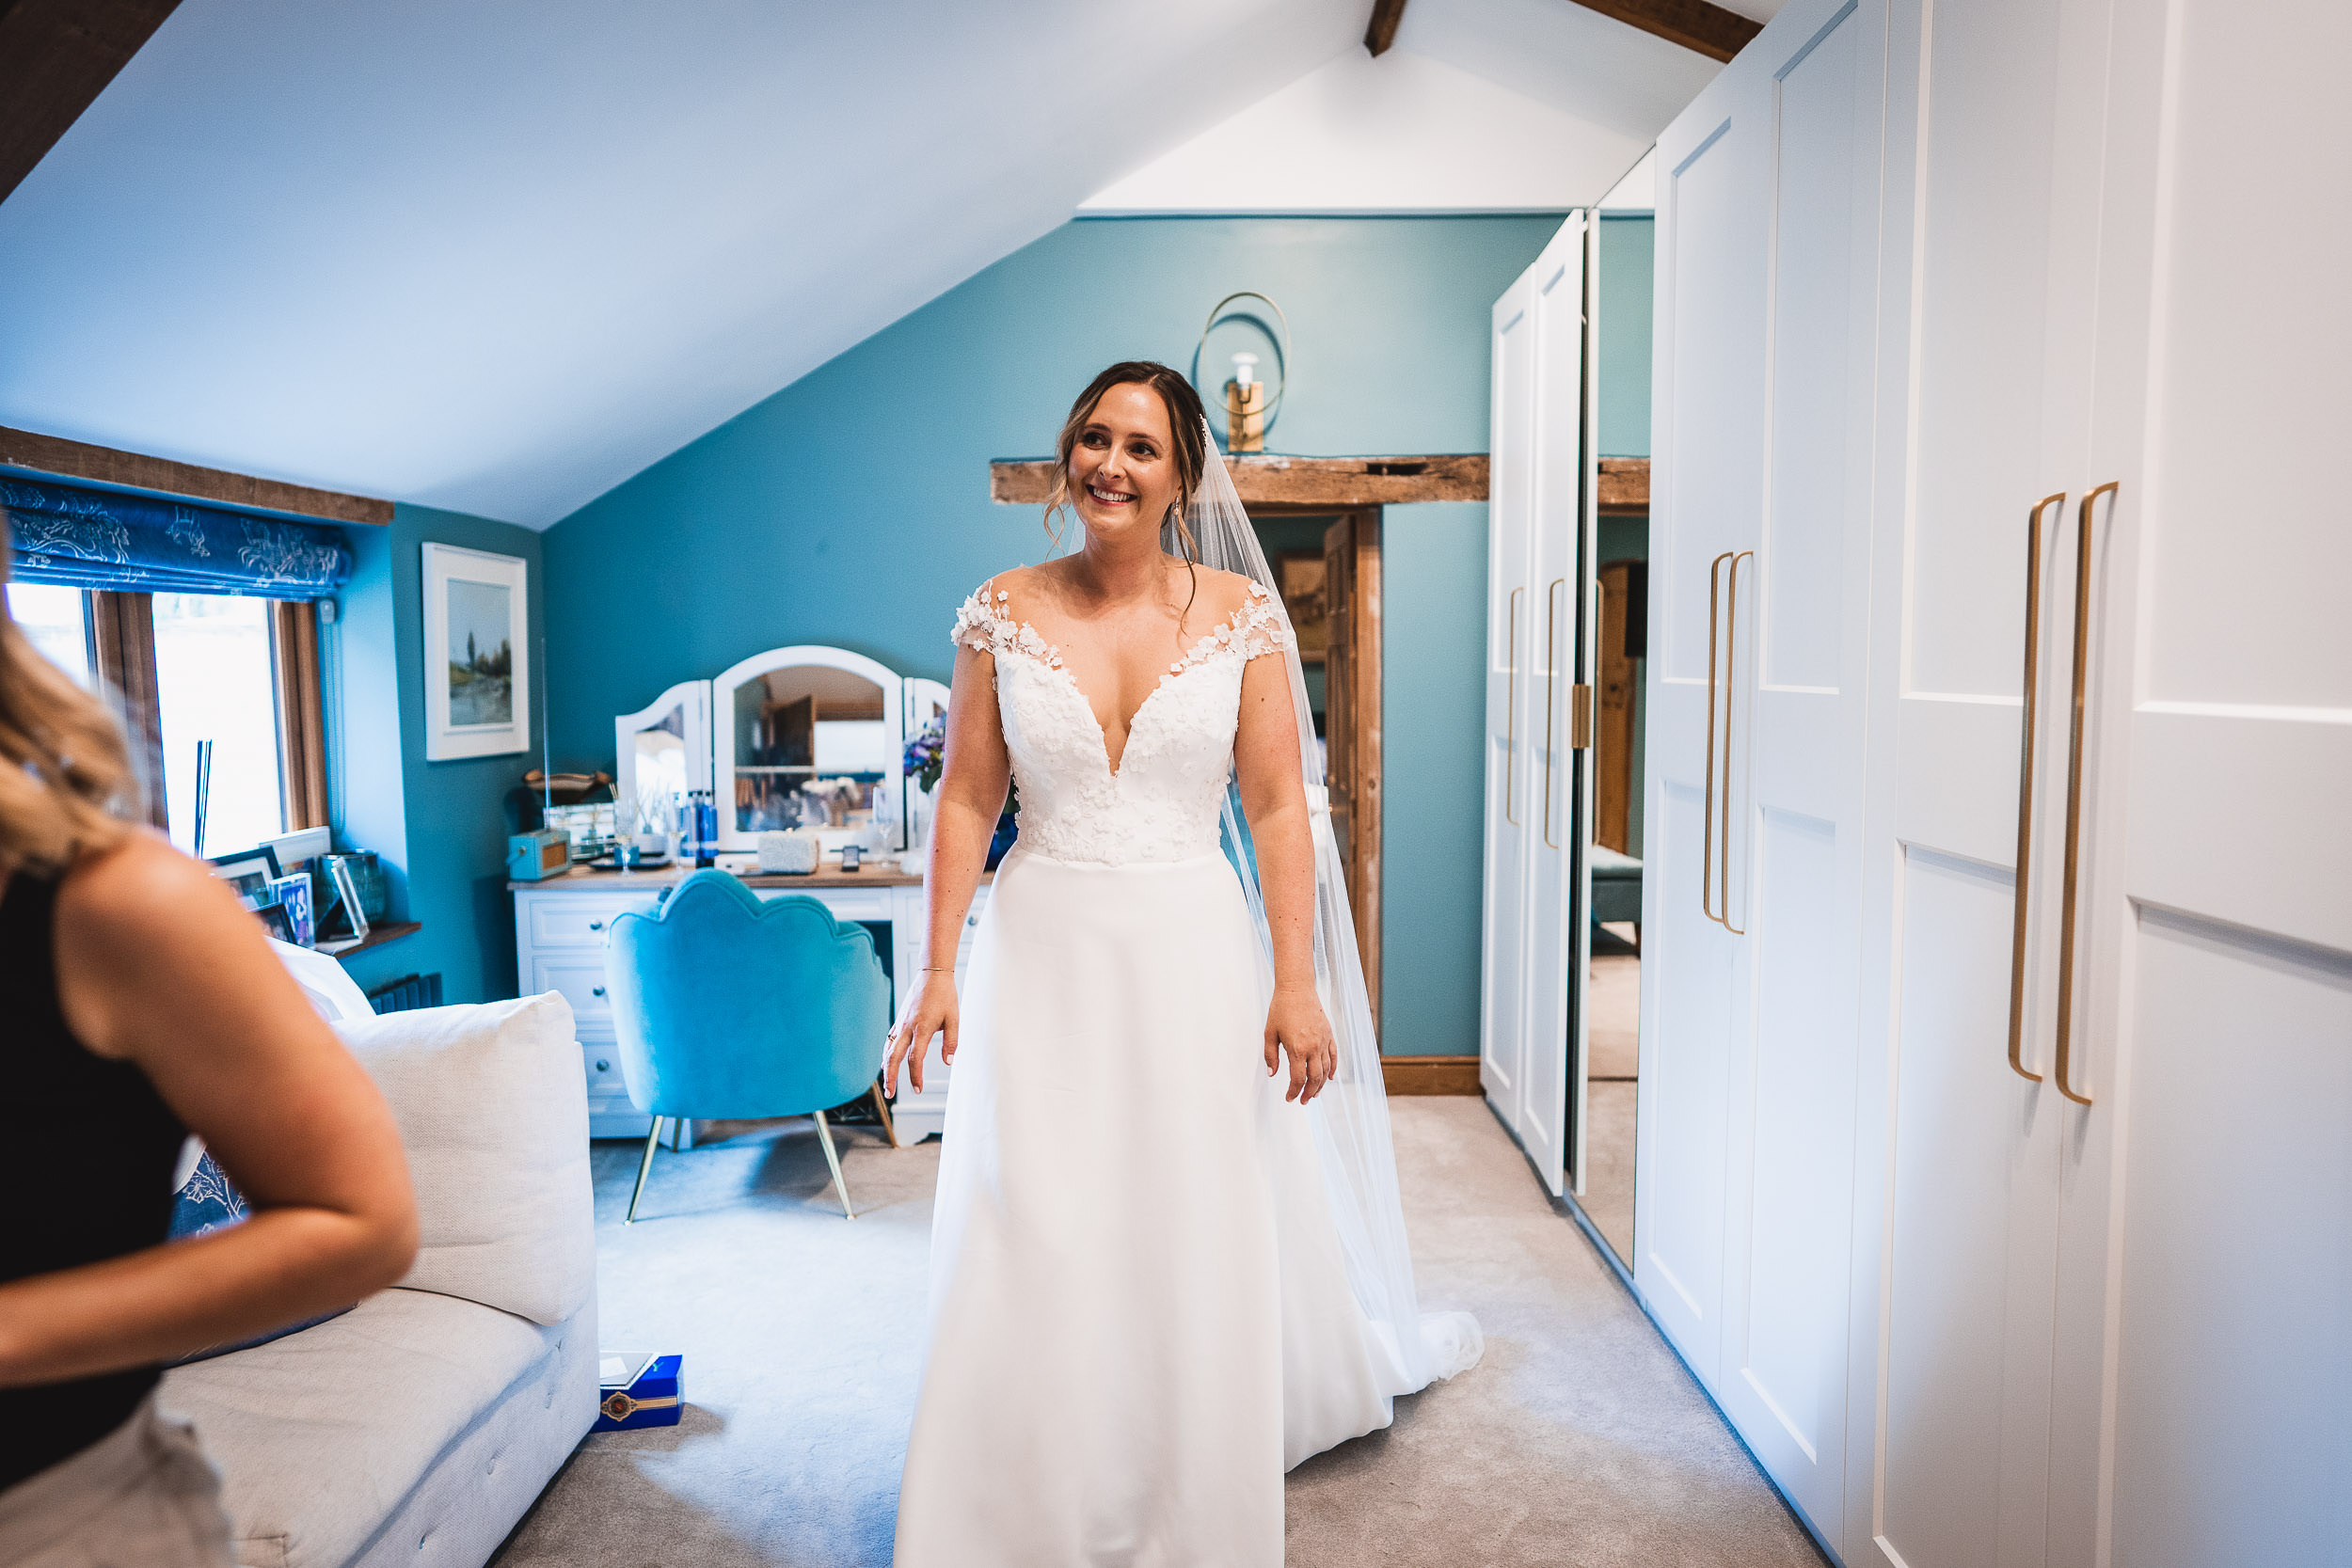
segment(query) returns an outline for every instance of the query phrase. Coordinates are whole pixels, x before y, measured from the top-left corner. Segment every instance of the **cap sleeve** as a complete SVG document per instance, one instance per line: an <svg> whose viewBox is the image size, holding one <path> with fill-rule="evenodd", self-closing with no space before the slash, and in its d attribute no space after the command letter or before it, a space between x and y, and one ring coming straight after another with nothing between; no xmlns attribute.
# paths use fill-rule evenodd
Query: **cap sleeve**
<svg viewBox="0 0 2352 1568"><path fill-rule="evenodd" d="M993 591L993 578L978 586L961 605L956 614L950 639L957 644L977 652L995 653L1005 642L1010 632L1005 610L1006 594Z"/></svg>
<svg viewBox="0 0 2352 1568"><path fill-rule="evenodd" d="M1248 659L1295 648L1295 640L1283 610L1263 584L1251 581L1248 598L1232 616L1232 645Z"/></svg>

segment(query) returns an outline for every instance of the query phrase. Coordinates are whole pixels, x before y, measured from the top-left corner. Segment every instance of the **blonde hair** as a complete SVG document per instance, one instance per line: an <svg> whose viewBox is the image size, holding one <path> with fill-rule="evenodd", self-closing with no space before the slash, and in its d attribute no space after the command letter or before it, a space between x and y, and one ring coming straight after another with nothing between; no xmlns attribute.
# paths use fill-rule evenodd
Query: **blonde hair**
<svg viewBox="0 0 2352 1568"><path fill-rule="evenodd" d="M40 654L6 609L8 535L5 512L0 514L0 867L56 874L84 853L111 847L130 831L122 814L136 803L136 785L119 727L109 710Z"/></svg>

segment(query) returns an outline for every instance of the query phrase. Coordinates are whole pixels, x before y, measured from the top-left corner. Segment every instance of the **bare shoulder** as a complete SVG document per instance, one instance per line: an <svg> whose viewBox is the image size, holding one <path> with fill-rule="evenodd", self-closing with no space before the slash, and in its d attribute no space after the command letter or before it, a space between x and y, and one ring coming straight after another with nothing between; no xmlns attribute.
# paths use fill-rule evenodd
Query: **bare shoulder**
<svg viewBox="0 0 2352 1568"><path fill-rule="evenodd" d="M142 829L131 832L117 847L80 858L60 881L56 907L60 939L108 946L143 944L179 935L189 921L244 912L230 889L204 865L179 851L154 832Z"/></svg>
<svg viewBox="0 0 2352 1568"><path fill-rule="evenodd" d="M283 978L260 927L223 880L153 833L140 829L111 848L81 858L59 883L56 918L57 972L70 1020L87 1047L103 1055L129 1054L123 1026L161 998L182 1006L225 984Z"/></svg>
<svg viewBox="0 0 2352 1568"><path fill-rule="evenodd" d="M1187 622L1198 622L1205 616L1208 621L1220 625L1228 622L1261 591L1253 579L1245 575L1215 568L1198 567L1198 594Z"/></svg>

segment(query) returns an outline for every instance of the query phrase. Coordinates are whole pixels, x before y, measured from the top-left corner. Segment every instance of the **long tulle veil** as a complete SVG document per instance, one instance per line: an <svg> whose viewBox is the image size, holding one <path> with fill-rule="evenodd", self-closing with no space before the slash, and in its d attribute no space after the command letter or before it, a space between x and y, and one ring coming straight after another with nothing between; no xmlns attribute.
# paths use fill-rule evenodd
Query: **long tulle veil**
<svg viewBox="0 0 2352 1568"><path fill-rule="evenodd" d="M1316 983L1340 1048L1337 1078L1307 1107L1351 1284L1375 1330L1394 1349L1403 1384L1392 1392L1408 1392L1473 1366L1484 1351L1479 1326L1468 1312L1421 1312L1402 1211L1380 1056L1328 803L1328 791L1295 641L1284 654L1297 727L1315 850L1316 892L1313 949ZM1280 583L1275 578L1210 430L1203 429L1207 453L1203 478L1186 514L1201 564L1241 574L1264 586L1278 610L1282 606ZM1238 864L1248 865L1239 847L1248 842L1236 791L1229 786L1223 809L1223 832ZM1271 958L1266 917L1255 877L1242 877L1254 923ZM1172 554L1182 548L1170 527L1166 543Z"/></svg>

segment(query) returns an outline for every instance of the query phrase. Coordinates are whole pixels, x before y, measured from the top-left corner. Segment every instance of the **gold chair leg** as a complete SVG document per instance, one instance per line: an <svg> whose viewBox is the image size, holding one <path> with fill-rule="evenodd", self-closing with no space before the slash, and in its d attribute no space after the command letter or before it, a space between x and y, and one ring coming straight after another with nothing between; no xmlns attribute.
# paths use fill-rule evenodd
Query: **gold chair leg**
<svg viewBox="0 0 2352 1568"><path fill-rule="evenodd" d="M653 1117L645 1144L633 1193L624 1224L632 1224L647 1181L656 1146L665 1118L657 1116Z"/></svg>
<svg viewBox="0 0 2352 1568"><path fill-rule="evenodd" d="M825 1114L822 1110L813 1113L822 1147L832 1173L833 1180L843 1205L846 1217L852 1220L856 1217L850 1199L842 1171Z"/></svg>
<svg viewBox="0 0 2352 1568"><path fill-rule="evenodd" d="M895 1124L888 1101L882 1092L882 1085L878 1077L869 1093L889 1144L894 1148L901 1147L895 1132Z"/></svg>

